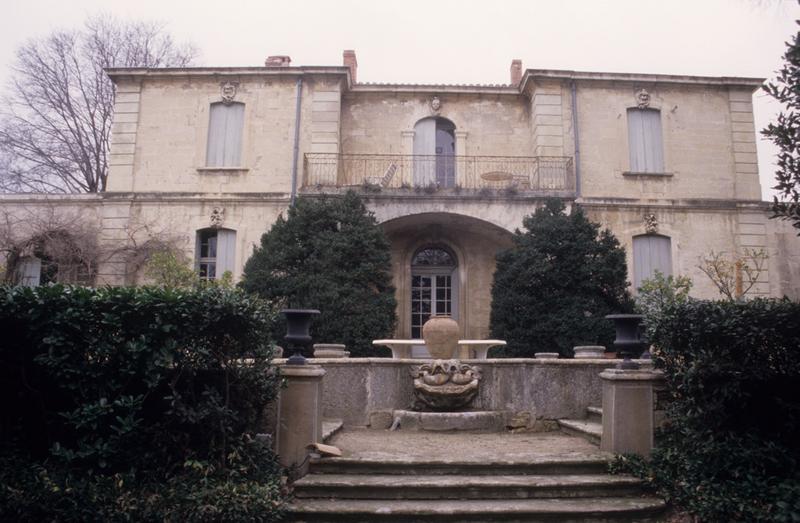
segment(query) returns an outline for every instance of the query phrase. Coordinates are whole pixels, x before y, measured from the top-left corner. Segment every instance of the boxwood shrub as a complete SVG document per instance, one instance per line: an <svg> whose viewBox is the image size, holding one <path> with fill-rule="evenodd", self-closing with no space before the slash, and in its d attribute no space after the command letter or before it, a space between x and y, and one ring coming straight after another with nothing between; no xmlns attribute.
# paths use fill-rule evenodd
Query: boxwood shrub
<svg viewBox="0 0 800 523"><path fill-rule="evenodd" d="M0 455L0 520L59 521L115 520L146 520L271 521L279 518L283 507L279 467L269 448L256 436L266 404L274 397L279 378L270 363L269 333L274 317L264 302L235 290L213 287L190 289L140 288L87 288L56 285L36 288L0 287Z"/></svg>
<svg viewBox="0 0 800 523"><path fill-rule="evenodd" d="M668 413L669 422L661 433L649 464L640 463L640 469L665 496L703 521L800 521L800 392L800 304L785 300L758 299L745 302L715 302L695 301L667 306L652 329L652 341L656 347L655 364L664 370L671 397Z"/></svg>

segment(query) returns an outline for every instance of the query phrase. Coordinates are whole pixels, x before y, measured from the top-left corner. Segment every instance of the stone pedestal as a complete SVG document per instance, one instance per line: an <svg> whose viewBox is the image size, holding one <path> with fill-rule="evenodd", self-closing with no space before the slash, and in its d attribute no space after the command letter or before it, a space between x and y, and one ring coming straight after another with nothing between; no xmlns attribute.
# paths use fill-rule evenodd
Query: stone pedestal
<svg viewBox="0 0 800 523"><path fill-rule="evenodd" d="M314 350L313 355L314 358L344 358L349 356L349 352L346 351L346 346L343 344L314 344L313 347Z"/></svg>
<svg viewBox="0 0 800 523"><path fill-rule="evenodd" d="M603 346L573 346L575 360L576 359L599 359L604 357L605 347Z"/></svg>
<svg viewBox="0 0 800 523"><path fill-rule="evenodd" d="M650 455L653 445L653 435L655 424L656 390L663 387L664 376L660 371L607 369L599 374L603 381L602 390L602 421L603 429L600 449L620 454L625 453L634 453L646 457Z"/></svg>
<svg viewBox="0 0 800 523"><path fill-rule="evenodd" d="M275 447L282 465L289 468L296 467L306 468L307 446L313 443L322 443L322 380L326 370L316 365L282 365L281 373L288 385L280 390L278 402L278 422ZM304 471L298 469L294 475L298 477L304 475Z"/></svg>

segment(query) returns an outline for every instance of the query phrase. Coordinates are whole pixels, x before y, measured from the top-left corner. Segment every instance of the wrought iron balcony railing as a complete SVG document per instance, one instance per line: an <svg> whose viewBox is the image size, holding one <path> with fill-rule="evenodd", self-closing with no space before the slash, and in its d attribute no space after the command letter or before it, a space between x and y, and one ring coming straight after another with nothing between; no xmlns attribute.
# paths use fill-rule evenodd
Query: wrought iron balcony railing
<svg viewBox="0 0 800 523"><path fill-rule="evenodd" d="M305 158L304 187L325 187L370 186L392 189L411 188L512 189L526 191L574 190L574 180L572 158L566 157L469 156L429 155L306 153Z"/></svg>

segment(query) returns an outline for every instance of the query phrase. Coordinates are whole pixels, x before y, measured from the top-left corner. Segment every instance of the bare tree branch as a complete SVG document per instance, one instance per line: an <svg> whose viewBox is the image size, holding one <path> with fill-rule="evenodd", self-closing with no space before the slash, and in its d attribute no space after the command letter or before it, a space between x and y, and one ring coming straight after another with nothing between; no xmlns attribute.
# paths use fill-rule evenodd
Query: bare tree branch
<svg viewBox="0 0 800 523"><path fill-rule="evenodd" d="M18 49L11 82L0 112L0 192L45 192L50 193L101 192L105 190L108 167L108 157L115 88L102 69L112 67L182 67L190 64L198 53L193 46L179 45L165 32L163 24L152 22L121 22L107 15L89 18L81 30L55 32L45 38L32 40Z"/></svg>

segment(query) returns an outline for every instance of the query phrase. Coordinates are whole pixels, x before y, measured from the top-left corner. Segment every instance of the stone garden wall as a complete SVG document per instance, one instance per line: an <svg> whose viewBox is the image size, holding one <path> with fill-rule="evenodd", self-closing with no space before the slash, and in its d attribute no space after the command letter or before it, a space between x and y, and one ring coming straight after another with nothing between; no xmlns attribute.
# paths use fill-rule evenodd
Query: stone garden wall
<svg viewBox="0 0 800 523"><path fill-rule="evenodd" d="M602 385L599 375L602 370L616 366L616 360L581 360L489 359L485 360L464 360L481 368L483 376L479 393L472 406L472 410L509 411L513 414L530 413L531 428L535 421L585 417L587 406L600 406L602 402ZM398 409L409 409L413 400L413 382L410 373L412 367L422 364L427 360L375 358L345 358L341 359L310 359L309 363L322 366L326 372L323 381L323 416L328 419L342 419L345 426L369 426L370 414Z"/></svg>

